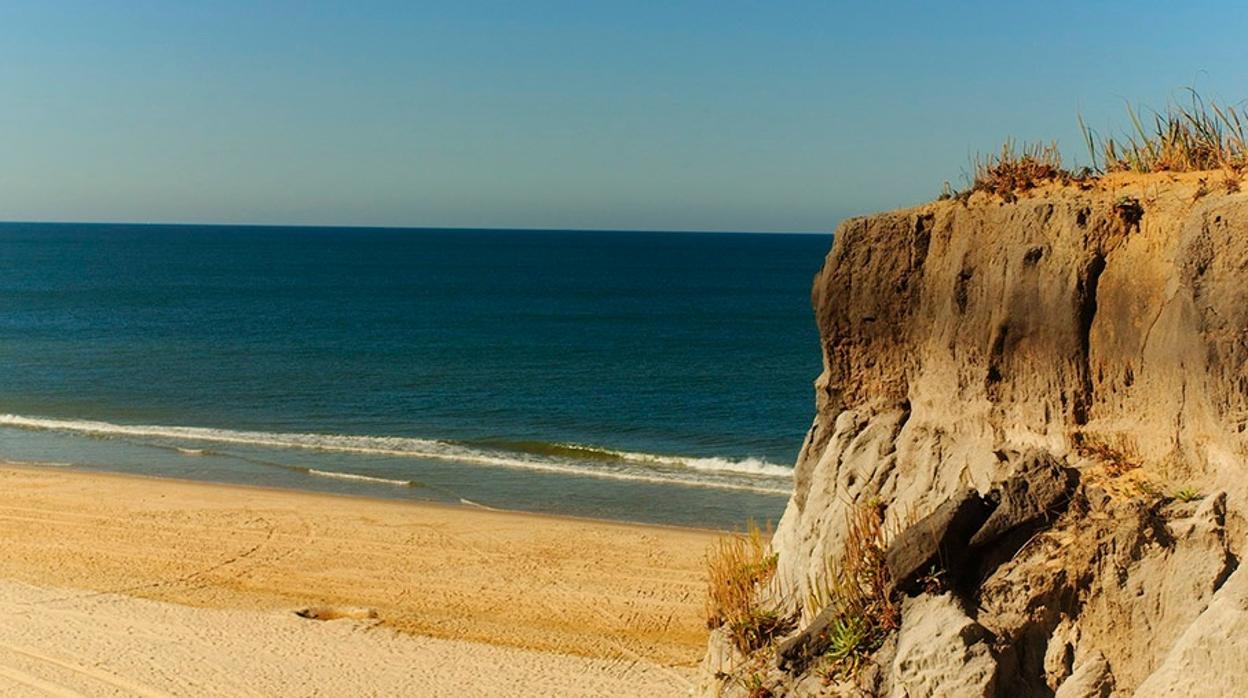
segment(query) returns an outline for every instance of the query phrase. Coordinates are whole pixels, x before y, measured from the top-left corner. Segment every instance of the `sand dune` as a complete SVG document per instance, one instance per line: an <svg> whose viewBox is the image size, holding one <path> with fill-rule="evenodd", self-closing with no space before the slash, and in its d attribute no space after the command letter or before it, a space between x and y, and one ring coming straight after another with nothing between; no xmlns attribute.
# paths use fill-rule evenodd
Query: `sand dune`
<svg viewBox="0 0 1248 698"><path fill-rule="evenodd" d="M666 695L684 693L705 643L701 621L701 555L712 533L384 501L4 465L0 474L0 693L19 695Z"/></svg>

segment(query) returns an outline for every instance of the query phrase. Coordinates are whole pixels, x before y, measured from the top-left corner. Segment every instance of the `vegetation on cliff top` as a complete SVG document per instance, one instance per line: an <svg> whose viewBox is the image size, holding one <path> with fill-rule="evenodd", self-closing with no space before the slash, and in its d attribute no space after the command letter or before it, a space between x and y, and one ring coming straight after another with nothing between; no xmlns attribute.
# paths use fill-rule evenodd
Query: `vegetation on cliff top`
<svg viewBox="0 0 1248 698"><path fill-rule="evenodd" d="M1101 139L1080 120L1080 124L1094 167L1106 172L1185 172L1227 169L1238 173L1248 168L1248 142L1241 110L1233 106L1221 106L1213 101L1206 102L1193 90L1188 89L1190 104L1171 104L1164 113L1154 112L1147 127L1129 103L1127 109L1134 132L1119 139L1112 137Z"/></svg>
<svg viewBox="0 0 1248 698"><path fill-rule="evenodd" d="M1248 117L1243 108L1204 100L1196 91L1188 89L1189 104L1172 103L1162 112L1153 112L1143 118L1133 106L1126 105L1132 131L1124 135L1101 137L1079 117L1079 123L1091 161L1090 165L1076 172L1063 167L1061 154L1056 144L1025 144L1019 148L1012 140L1006 142L998 154L976 157L972 163L971 186L960 197L980 190L1010 199L1016 194L1047 183L1087 182L1099 175L1119 172L1146 173L1224 170L1229 175L1241 175L1248 169ZM947 188L942 198L959 196Z"/></svg>
<svg viewBox="0 0 1248 698"><path fill-rule="evenodd" d="M998 154L976 157L973 163L974 177L970 191L984 191L1008 198L1018 192L1025 191L1047 182L1071 180L1075 175L1062 167L1062 158L1056 143L1046 144L1028 144L1018 147L1013 140L1008 140Z"/></svg>

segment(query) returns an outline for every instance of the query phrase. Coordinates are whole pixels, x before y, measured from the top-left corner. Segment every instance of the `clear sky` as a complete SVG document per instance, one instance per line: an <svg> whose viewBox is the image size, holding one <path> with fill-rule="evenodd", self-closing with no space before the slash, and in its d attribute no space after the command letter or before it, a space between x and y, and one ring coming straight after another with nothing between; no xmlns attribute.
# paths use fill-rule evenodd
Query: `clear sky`
<svg viewBox="0 0 1248 698"><path fill-rule="evenodd" d="M1058 140L1070 160L1087 160L1074 117L1080 112L1101 131L1124 127L1123 99L1161 108L1186 84L1233 103L1248 95L1248 5L1236 2L769 2L521 1L513 2L122 1L0 2L0 219L237 222L289 224L828 231L845 216L931 199L946 179L958 184L972 153L995 149L1005 138Z"/></svg>

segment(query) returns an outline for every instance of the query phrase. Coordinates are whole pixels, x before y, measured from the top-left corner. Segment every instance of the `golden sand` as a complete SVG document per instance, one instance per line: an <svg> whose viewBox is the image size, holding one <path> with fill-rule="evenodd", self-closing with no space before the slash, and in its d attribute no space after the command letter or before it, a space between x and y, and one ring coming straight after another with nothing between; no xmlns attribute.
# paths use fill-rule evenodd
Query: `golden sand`
<svg viewBox="0 0 1248 698"><path fill-rule="evenodd" d="M705 647L703 554L715 533L435 505L11 465L0 468L0 680L30 687L13 676L68 685L40 655L76 666L107 666L143 646L151 662L173 661L141 642L91 643L91 627L130 622L140 629L172 614L193 614L185 621L214 628L216 640L196 649L228 668L232 654L280 629L267 643L291 642L283 656L301 658L338 647L316 666L340 682L328 693L382 690L353 669L396 660L410 665L395 681L421 676L425 694L475 692L467 678L501 682L520 692L542 692L556 685L599 691L652 693L658 685L682 693ZM256 660L260 693L301 692L296 676L317 670L295 663L285 669ZM183 692L164 678L137 672L152 695ZM134 670L119 664L111 670L118 681L140 681ZM449 656L461 664L453 676L437 678ZM198 684L230 693L213 673ZM69 642L65 612L83 626ZM173 632L156 622L148 634L156 637ZM84 685L101 682L74 674Z"/></svg>

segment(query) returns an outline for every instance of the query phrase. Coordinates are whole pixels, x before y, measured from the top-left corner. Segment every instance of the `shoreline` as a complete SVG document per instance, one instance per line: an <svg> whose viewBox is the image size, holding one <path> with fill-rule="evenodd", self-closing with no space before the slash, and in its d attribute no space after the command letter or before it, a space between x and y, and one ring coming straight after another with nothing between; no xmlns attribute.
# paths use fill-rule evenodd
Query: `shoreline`
<svg viewBox="0 0 1248 698"><path fill-rule="evenodd" d="M587 446L551 444L549 453L527 442L498 446L465 442L425 442L416 438L291 432L253 432L204 427L136 425L0 414L0 462L37 463L145 476L319 492L358 494L376 498L454 503L465 501L485 507L592 519L738 531L746 520L779 520L792 487L791 469L751 457L707 456L668 456Z"/></svg>
<svg viewBox="0 0 1248 698"><path fill-rule="evenodd" d="M362 632L394 631L391 650L423 642L453 642L484 648L478 654L534 653L584 672L624 673L652 688L655 681L686 682L703 654L707 632L702 621L704 585L702 555L717 531L553 516L433 502L418 502L80 470L72 467L1 463L0 476L0 597L51 597L58 603L94 605L93 599L124 599L140 616L163 613L145 605L153 603L191 613L201 622L226 625L219 635L225 645L259 631L257 624L276 622L305 634L346 623ZM23 618L14 629L0 621L0 646L30 622ZM324 623L297 617L294 612L310 610L313 615L348 618ZM511 664L491 669L500 676L521 669ZM243 612L250 621L228 620ZM612 690L629 691L627 681Z"/></svg>
<svg viewBox="0 0 1248 698"><path fill-rule="evenodd" d="M560 520L576 522L648 529L663 529L698 532L716 535L738 532L731 529L721 529L708 526L689 526L678 524L580 516L574 514L552 513L489 506L461 498L459 502L453 502L430 499L401 498L351 492L341 492L270 485L155 475L118 471L73 463L48 463L33 461L15 461L0 459L0 469L81 473L85 475L136 480L150 482L165 482L280 493L305 494L320 497L344 498L363 501L446 509L450 511L473 511Z"/></svg>

